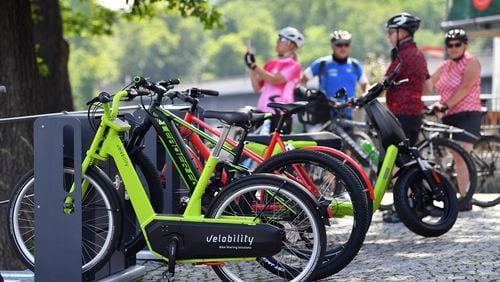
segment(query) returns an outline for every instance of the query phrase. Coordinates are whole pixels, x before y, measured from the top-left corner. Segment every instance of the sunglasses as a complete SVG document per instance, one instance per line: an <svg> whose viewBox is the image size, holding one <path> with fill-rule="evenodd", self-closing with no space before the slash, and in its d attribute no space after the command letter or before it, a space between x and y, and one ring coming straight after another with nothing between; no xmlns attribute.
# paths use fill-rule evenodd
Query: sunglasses
<svg viewBox="0 0 500 282"><path fill-rule="evenodd" d="M387 32L388 35L391 35L397 32L397 30L395 29L388 29Z"/></svg>
<svg viewBox="0 0 500 282"><path fill-rule="evenodd" d="M451 43L445 45L447 46L445 47L450 48L457 48L462 47L463 43L461 41L460 43L450 44Z"/></svg>
<svg viewBox="0 0 500 282"><path fill-rule="evenodd" d="M342 47L346 47L346 48L350 46L350 44L346 43L342 43L338 44L334 44L334 46L341 48Z"/></svg>

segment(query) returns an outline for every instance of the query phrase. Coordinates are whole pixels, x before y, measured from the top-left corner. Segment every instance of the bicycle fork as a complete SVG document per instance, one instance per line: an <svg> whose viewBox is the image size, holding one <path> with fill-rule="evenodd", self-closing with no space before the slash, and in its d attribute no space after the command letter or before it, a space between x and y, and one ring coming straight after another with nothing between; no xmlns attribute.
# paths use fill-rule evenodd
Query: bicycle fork
<svg viewBox="0 0 500 282"><path fill-rule="evenodd" d="M411 147L407 149L410 156L415 160L417 164L424 176L426 181L430 184L433 195L437 200L443 200L446 196L443 189L440 189L441 181L441 175L431 166L429 162L421 158L420 153L416 147Z"/></svg>

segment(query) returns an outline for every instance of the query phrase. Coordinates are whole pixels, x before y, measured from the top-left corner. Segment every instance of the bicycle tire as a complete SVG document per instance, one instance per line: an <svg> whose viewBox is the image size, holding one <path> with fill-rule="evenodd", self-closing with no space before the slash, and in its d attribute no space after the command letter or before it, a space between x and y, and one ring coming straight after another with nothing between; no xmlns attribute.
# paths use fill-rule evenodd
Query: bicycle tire
<svg viewBox="0 0 500 282"><path fill-rule="evenodd" d="M335 185L331 185L334 190L329 190L322 196L329 201L341 203L350 200L353 206L354 213L353 217L344 216L340 218L325 216L328 220L327 235L327 249L325 252L325 257L314 275L314 279L321 279L329 276L341 270L352 261L358 252L362 245L367 231L369 227L369 218L371 218L372 212L368 207L368 195L363 190L361 182L350 169L340 161L327 154L312 151L302 150L292 150L277 155L270 158L259 165L255 171L256 173L267 172L282 172L288 169L292 165L301 165L305 168L310 168L312 172L318 173L317 168L322 168L324 173L316 177L317 181L325 179L335 179ZM346 226L343 230L349 230L351 234L343 234L339 235L342 226ZM335 191L338 187L345 188L347 195L341 191Z"/></svg>
<svg viewBox="0 0 500 282"><path fill-rule="evenodd" d="M415 233L427 237L435 237L446 233L453 227L458 215L458 204L455 194L455 190L446 177L436 170L432 173L440 174L440 180L439 193L442 197L435 196L422 171L418 167L414 167L407 170L400 175L394 187L394 206L399 217L406 227ZM438 217L437 221L434 219Z"/></svg>
<svg viewBox="0 0 500 282"><path fill-rule="evenodd" d="M254 261L239 262L235 261L224 262L224 265L213 266L214 272L224 281L236 281L244 275L244 279L257 280L261 270L265 270L261 279L267 280L270 272L283 278L295 281L307 281L314 272L323 256L326 238L325 229L317 204L314 199L304 192L302 187L292 180L272 174L254 174L239 179L223 189L211 203L207 211L207 217L217 218L223 215L234 215L251 216L282 230L283 242L283 249L277 254L271 257L261 257ZM264 267L255 268L252 264ZM241 274L234 273L241 270Z"/></svg>
<svg viewBox="0 0 500 282"><path fill-rule="evenodd" d="M496 135L489 135L487 136L481 136L478 141L474 144L474 148L472 152L472 156L476 164L479 181L476 191L476 195L472 201L473 204L481 207L491 207L500 204L500 196L492 200L483 200L479 197L483 193L499 193L500 191L491 189L493 187L497 187L500 180L500 136Z"/></svg>
<svg viewBox="0 0 500 282"><path fill-rule="evenodd" d="M319 152L326 154L336 159L346 165L356 177L359 181L361 186L362 186L364 191L366 192L367 206L368 210L372 212L368 214L367 232L371 224L373 215L373 200L371 199L370 192L366 186L360 183L362 183L365 181L362 181L363 178L357 168L353 166L350 162L346 161L345 160L342 156L338 155L335 154L328 151L319 150ZM304 149L308 150L308 147Z"/></svg>
<svg viewBox="0 0 500 282"><path fill-rule="evenodd" d="M119 203L118 196L113 187L111 180L103 175L98 168L91 166L83 177L89 181L89 187L86 194L82 199L82 218L87 211L91 212L94 217L92 225L97 225L95 222L106 216L110 218L108 226L99 224L99 237L89 233L90 227L86 227L87 232L82 233L82 274L92 274L99 270L108 260L117 246L121 233L122 220L121 207ZM32 200L33 194L25 195L30 189L34 187L33 169L20 180L13 192L9 206L8 220L9 224L9 237L14 246L19 258L29 269L34 270L35 263L33 249L34 251L34 201ZM87 199L95 200L97 196L86 197L95 190L100 196L105 207L105 214L101 215L102 208L97 208L94 206L86 206ZM97 245L92 238L94 237L105 238L102 248L96 252L94 249ZM21 232L20 222L23 222L32 224L32 231ZM71 178L75 171L71 168L65 168L65 176L69 175ZM86 262L85 254L89 254L93 251L96 255ZM24 220L19 220L19 216L24 213L27 218ZM25 241L22 235L29 236L30 241ZM73 181L69 179L67 189L72 185ZM86 233L91 239L84 239ZM27 203L21 203L26 198ZM104 237L104 231L107 231Z"/></svg>
<svg viewBox="0 0 500 282"><path fill-rule="evenodd" d="M470 154L459 144L447 138L433 138L421 141L416 144L416 146L424 159L431 161L434 165L434 167L446 175L456 189L459 209L465 208L471 200L477 188L478 177L477 175L476 166ZM457 174L453 154L450 155L448 152L452 152L458 156L464 161L469 178L468 187L465 196L461 196L458 190Z"/></svg>
<svg viewBox="0 0 500 282"><path fill-rule="evenodd" d="M142 178L145 182L144 188L148 194L153 208L157 212L161 212L163 205L163 198L160 180L155 167L142 151L136 151L129 156L136 167L137 172L143 176ZM14 228L16 220L12 213L13 209L21 199L19 197L23 190L31 188L25 186L34 184L34 171L31 170L23 176L16 186L12 194L9 204L9 233L11 241L14 242L15 249L22 261L28 268L32 269L33 265L33 255L26 254L27 249L23 246L27 243L21 243L12 230ZM124 223L128 222L130 227L127 231L122 227L120 234L120 241L122 239L126 256L132 256L145 247L146 243L140 228L132 229L132 226L137 226L135 215L132 213L133 218L122 216ZM65 169L73 169L73 161L68 158L64 158L64 165ZM125 204L131 208L130 203Z"/></svg>

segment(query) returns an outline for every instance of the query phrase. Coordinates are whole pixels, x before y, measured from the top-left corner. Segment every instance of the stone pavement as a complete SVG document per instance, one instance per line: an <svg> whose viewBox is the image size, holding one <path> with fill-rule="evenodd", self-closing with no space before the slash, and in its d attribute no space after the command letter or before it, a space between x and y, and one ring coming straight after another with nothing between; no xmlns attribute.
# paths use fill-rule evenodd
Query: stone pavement
<svg viewBox="0 0 500 282"><path fill-rule="evenodd" d="M422 281L449 280L468 281L472 280L485 281L500 281L500 206L484 209L474 206L472 211L460 213L456 223L448 233L436 238L426 238L415 234L408 230L402 223L390 224L382 222L381 211L374 214L373 221L363 247L355 259L344 269L340 272L322 281L365 281L369 280L376 281L396 280L401 281ZM208 281L217 280L216 276L209 267L185 265L176 268L176 281ZM165 268L163 263L150 261L143 263L147 268L147 273L142 281L161 281L162 274ZM266 280L275 281L272 275Z"/></svg>

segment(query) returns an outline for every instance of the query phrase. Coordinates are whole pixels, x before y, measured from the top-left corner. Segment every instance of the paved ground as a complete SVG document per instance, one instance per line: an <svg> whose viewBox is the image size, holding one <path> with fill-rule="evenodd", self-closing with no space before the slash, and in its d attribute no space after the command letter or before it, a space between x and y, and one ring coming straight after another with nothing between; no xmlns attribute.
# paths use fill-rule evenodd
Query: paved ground
<svg viewBox="0 0 500 282"><path fill-rule="evenodd" d="M461 213L453 229L443 236L436 238L426 238L416 235L410 231L402 223L392 224L383 223L380 211L376 213L364 244L360 252L350 265L340 272L324 281L363 281L402 280L407 281L452 280L467 281L471 280L486 281L500 281L500 206L492 208L484 209L475 206L472 211ZM177 268L176 281L209 281L217 279L210 269L205 267L187 265ZM147 273L142 281L160 281L165 268L162 263L150 261L143 263L147 268ZM275 280L270 275L268 281Z"/></svg>

